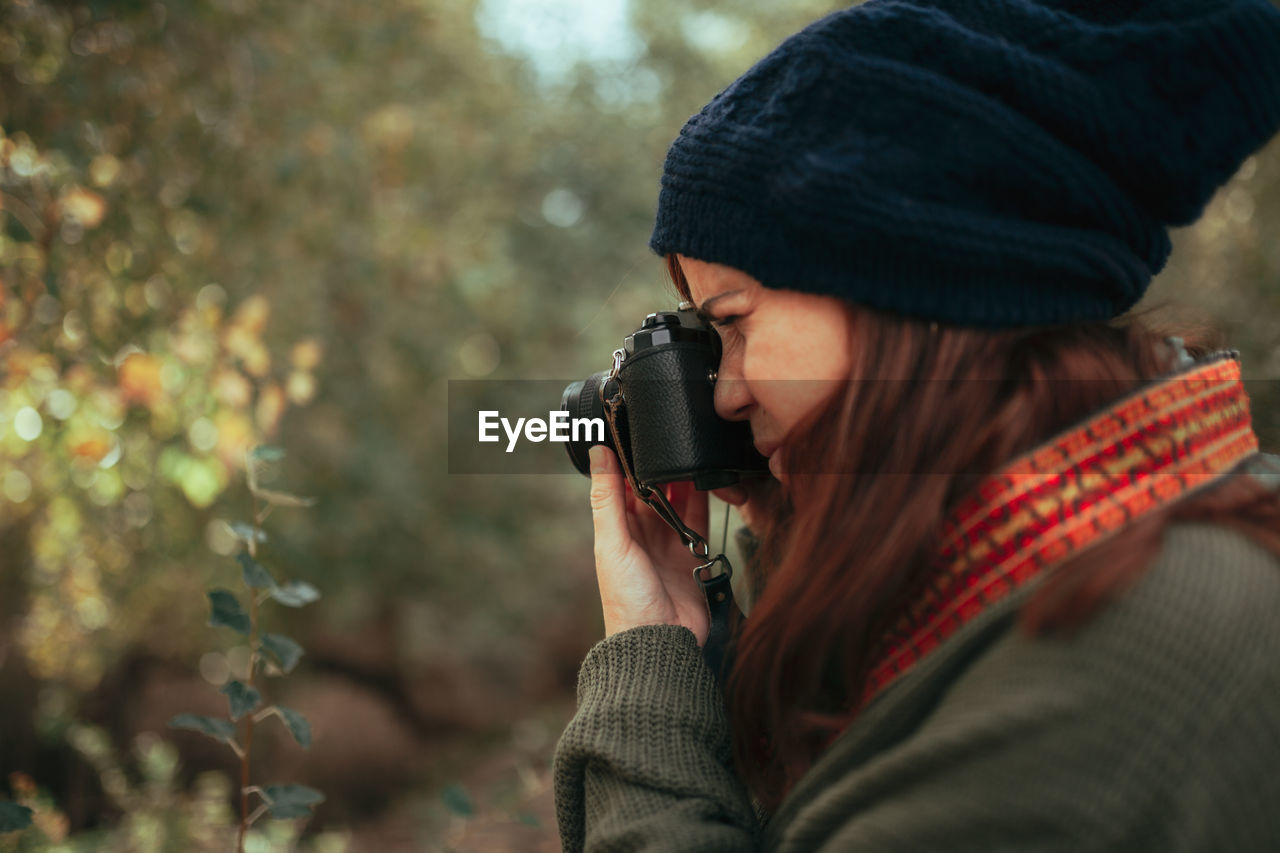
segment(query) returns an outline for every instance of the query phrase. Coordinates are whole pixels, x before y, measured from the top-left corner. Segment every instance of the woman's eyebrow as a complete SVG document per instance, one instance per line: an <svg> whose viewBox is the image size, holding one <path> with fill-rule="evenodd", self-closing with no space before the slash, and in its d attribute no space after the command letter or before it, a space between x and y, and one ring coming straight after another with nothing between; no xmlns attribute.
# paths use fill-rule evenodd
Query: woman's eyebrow
<svg viewBox="0 0 1280 853"><path fill-rule="evenodd" d="M732 295L742 292L742 288L732 290L723 292L709 298L703 302L699 308L699 312L706 313L709 307L716 301L726 297Z"/></svg>

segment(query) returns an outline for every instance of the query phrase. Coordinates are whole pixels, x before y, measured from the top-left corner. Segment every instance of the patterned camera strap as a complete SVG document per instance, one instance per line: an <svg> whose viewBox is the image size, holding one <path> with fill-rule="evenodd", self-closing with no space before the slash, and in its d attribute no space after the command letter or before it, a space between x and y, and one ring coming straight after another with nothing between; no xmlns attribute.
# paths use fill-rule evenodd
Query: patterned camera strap
<svg viewBox="0 0 1280 853"><path fill-rule="evenodd" d="M986 607L1143 516L1224 478L1258 451L1238 360L1226 354L1144 387L1019 458L983 482L953 514L944 528L938 572L881 643L860 707L960 629Z"/></svg>

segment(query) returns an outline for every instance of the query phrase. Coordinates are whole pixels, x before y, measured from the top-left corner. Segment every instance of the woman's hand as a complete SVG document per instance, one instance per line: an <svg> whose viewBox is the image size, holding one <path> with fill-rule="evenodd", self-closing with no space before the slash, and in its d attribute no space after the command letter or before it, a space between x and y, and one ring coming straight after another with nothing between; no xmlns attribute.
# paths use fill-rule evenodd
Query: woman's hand
<svg viewBox="0 0 1280 853"><path fill-rule="evenodd" d="M595 559L607 636L637 626L657 624L683 625L692 631L701 647L709 632L707 604L691 572L699 564L675 532L651 508L638 499L625 480L614 452L600 444L590 449L591 475L591 503L595 536ZM667 499L687 526L706 535L708 516L708 500L706 494L695 489L691 483L683 482L666 486Z"/></svg>

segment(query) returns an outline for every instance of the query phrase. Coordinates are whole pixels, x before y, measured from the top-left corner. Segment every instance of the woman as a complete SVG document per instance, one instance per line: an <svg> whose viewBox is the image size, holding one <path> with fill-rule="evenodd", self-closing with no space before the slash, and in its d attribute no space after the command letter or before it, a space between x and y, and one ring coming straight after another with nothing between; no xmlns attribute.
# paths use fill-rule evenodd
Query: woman
<svg viewBox="0 0 1280 853"><path fill-rule="evenodd" d="M1213 191L1280 126L1280 12L1262 0L870 2L823 19L785 42L690 120L668 154L652 247L666 258L678 289L716 323L725 344L714 399L722 418L747 421L775 479L768 489L732 494L759 535L753 611L738 629L723 692L699 651L709 620L680 541L628 492L611 452L592 449L592 505L606 638L589 653L579 680L579 709L556 751L556 801L565 849L778 850L1264 850L1280 844L1280 620L1280 505L1276 468L1259 454L1234 356L1188 352L1137 320L1110 322L1133 306L1169 254L1167 227L1194 221ZM670 501L692 527L706 529L706 496L671 486Z"/></svg>

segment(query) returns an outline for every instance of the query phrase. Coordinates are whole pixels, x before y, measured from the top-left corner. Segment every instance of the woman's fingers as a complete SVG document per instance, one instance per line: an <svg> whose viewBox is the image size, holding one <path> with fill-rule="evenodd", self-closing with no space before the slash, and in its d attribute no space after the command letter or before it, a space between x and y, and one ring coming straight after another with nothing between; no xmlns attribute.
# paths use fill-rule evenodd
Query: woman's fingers
<svg viewBox="0 0 1280 853"><path fill-rule="evenodd" d="M670 497L673 507L687 526L709 539L708 525L709 521L709 509L707 493L697 489L692 482L673 483Z"/></svg>
<svg viewBox="0 0 1280 853"><path fill-rule="evenodd" d="M654 511L630 491L614 453L601 445L590 449L591 475L590 501L594 525L597 574L607 635L647 624L681 624L693 631L701 643L706 637L706 614L690 572L693 560L678 536ZM667 487L668 499L687 524L702 533L706 526L707 494L695 490L690 483L680 483Z"/></svg>
<svg viewBox="0 0 1280 853"><path fill-rule="evenodd" d="M597 555L616 561L627 551L631 535L627 519L627 488L619 465L613 451L601 445L590 447L589 453L591 476L590 498Z"/></svg>
<svg viewBox="0 0 1280 853"><path fill-rule="evenodd" d="M673 555L686 549L678 535L648 506L641 501L628 486L614 452L601 445L589 449L591 468L591 486L590 497L597 554L613 562L621 560L635 542L647 551L670 550ZM709 511L707 494L696 489L691 482L676 482L665 486L668 501L687 526L705 536L709 535L707 526Z"/></svg>

